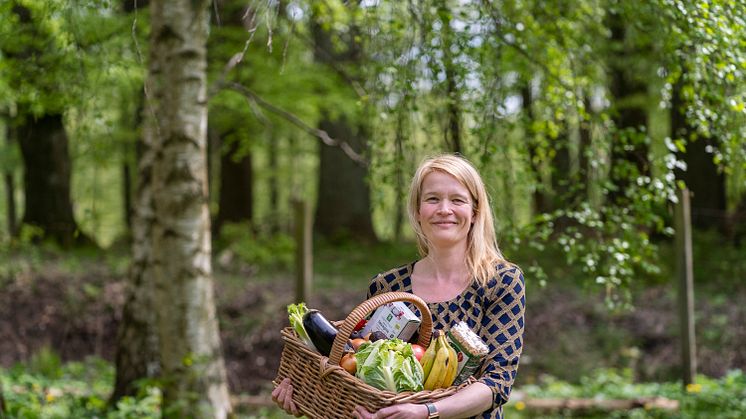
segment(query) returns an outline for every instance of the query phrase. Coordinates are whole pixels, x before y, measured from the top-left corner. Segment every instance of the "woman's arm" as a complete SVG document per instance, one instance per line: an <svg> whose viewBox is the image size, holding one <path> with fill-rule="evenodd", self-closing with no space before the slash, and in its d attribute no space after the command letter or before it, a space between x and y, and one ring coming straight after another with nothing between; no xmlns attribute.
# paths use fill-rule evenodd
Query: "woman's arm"
<svg viewBox="0 0 746 419"><path fill-rule="evenodd" d="M525 282L522 273L518 267L510 266L500 270L497 276L497 291L485 303L485 311L478 329L480 335L489 348L490 352L478 376L478 381L484 384L492 391L493 397L492 407L495 408L507 402L516 376L523 345L524 315L525 309Z"/></svg>
<svg viewBox="0 0 746 419"><path fill-rule="evenodd" d="M492 404L492 391L486 385L477 382L448 397L433 403L442 419L463 418L475 416L488 409ZM381 418L396 419L426 419L428 415L428 410L425 404L409 404L392 405L373 413L369 412L358 405L354 413L356 418L367 419L377 419Z"/></svg>

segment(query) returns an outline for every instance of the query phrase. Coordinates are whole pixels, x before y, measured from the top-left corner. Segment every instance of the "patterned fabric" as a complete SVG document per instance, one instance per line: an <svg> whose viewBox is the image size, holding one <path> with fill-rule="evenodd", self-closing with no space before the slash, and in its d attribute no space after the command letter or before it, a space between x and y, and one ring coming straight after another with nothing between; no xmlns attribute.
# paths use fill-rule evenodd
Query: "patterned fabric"
<svg viewBox="0 0 746 419"><path fill-rule="evenodd" d="M525 293L525 284L522 272L517 266L509 264L500 264L497 268L497 275L483 287L475 281L458 296L447 302L427 303L432 315L434 328L439 329L449 328L460 321L466 322L472 330L478 334L489 347L490 351L476 377L481 382L488 386L493 392L493 401L492 408L482 413L479 418L502 418L502 405L507 402L515 379L522 349L522 338L524 327ZM368 298L384 292L400 291L412 293L411 275L416 261L407 265L381 273L372 279L368 292ZM419 316L419 310L413 305L406 303Z"/></svg>

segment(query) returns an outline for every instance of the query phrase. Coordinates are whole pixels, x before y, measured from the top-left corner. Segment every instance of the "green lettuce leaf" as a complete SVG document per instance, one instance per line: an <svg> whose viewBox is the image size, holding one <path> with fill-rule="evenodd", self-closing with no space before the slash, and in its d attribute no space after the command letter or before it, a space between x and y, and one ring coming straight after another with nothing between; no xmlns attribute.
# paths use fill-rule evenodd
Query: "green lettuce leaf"
<svg viewBox="0 0 746 419"><path fill-rule="evenodd" d="M398 393L404 391L419 391L423 390L424 373L412 350L410 345L398 339L390 339L363 344L355 355L358 366L356 376L373 387Z"/></svg>
<svg viewBox="0 0 746 419"><path fill-rule="evenodd" d="M296 304L291 304L287 306L288 315L290 324L300 339L309 347L315 351L318 351L312 342L303 325L303 316L308 310L304 302Z"/></svg>

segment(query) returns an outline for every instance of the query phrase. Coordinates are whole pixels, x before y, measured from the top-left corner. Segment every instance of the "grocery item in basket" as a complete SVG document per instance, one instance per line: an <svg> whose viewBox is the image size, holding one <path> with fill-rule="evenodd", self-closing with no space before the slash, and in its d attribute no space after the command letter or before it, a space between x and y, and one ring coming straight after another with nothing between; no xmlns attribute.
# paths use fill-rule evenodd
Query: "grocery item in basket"
<svg viewBox="0 0 746 419"><path fill-rule="evenodd" d="M489 352L489 348L476 333L471 330L465 322L460 322L449 329L448 340L451 345L457 354L458 364L457 375L452 385L458 385L472 375L480 366L484 358Z"/></svg>
<svg viewBox="0 0 746 419"><path fill-rule="evenodd" d="M303 317L309 311L304 302L301 302L297 304L291 304L287 306L287 310L290 324L300 340L313 350L317 351L317 350L307 333L303 325Z"/></svg>
<svg viewBox="0 0 746 419"><path fill-rule="evenodd" d="M420 324L420 320L403 302L397 301L392 303L388 303L378 308L362 330L361 334L365 336L369 333L379 331L386 335L387 338L397 338L406 342L411 338L418 329Z"/></svg>
<svg viewBox="0 0 746 419"><path fill-rule="evenodd" d="M338 331L318 310L310 309L303 317L303 325L315 347L321 354L328 357L330 354L333 343Z"/></svg>
<svg viewBox="0 0 746 419"><path fill-rule="evenodd" d="M384 339L369 343L364 343L355 355L357 362L357 369L356 376L368 384L381 390L387 390L397 393L404 391L421 391L423 387L424 376L422 367L415 357L410 345L402 340L394 338L395 339Z"/></svg>

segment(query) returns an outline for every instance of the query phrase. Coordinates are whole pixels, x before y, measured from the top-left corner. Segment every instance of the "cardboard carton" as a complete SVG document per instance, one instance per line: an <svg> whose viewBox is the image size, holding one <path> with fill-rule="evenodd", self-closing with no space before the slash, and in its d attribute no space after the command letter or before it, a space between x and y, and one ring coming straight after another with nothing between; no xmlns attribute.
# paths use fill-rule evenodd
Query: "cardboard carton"
<svg viewBox="0 0 746 419"><path fill-rule="evenodd" d="M414 334L418 330L421 320L402 302L398 301L383 305L376 310L371 318L366 324L362 331L363 336L376 331L382 331L389 339L397 338L407 342Z"/></svg>

